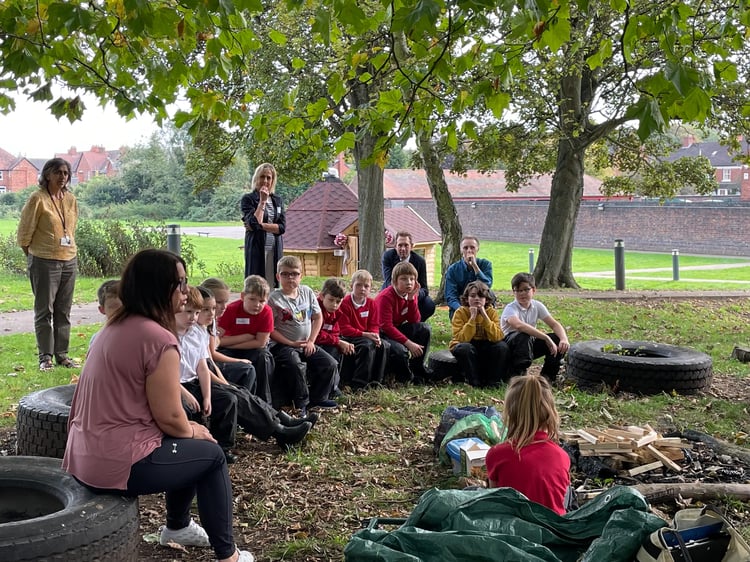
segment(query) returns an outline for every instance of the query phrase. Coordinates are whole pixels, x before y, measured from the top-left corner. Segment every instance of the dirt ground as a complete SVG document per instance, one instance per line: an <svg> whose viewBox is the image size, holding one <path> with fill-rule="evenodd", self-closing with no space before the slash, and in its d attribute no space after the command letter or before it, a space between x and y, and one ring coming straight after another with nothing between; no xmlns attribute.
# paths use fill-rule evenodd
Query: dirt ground
<svg viewBox="0 0 750 562"><path fill-rule="evenodd" d="M246 517L236 519L235 538L238 544L252 550L258 560L273 560L266 553L270 552L279 537L294 538L304 542L305 538L316 536L318 523L326 525L338 521L348 537L360 527L361 521L337 510L337 506L351 504L351 490L349 486L318 475L315 470L280 453L275 443L243 440L237 443L238 462L230 466L235 502L235 512L253 514L253 505L260 501L268 510L259 510L257 520ZM164 522L163 498L159 495L140 498L140 535L145 538L140 542L138 560L145 562L165 562L177 560L205 561L214 560L210 549L189 548L185 552L160 546L148 540ZM404 462L423 473L425 482L438 482L446 470L435 462L427 438L425 447L404 451ZM709 395L719 398L750 402L750 380L715 374ZM304 555L291 553L283 559L300 562L323 561L341 558L341 550ZM15 450L15 430L6 428L0 430L0 455L13 455ZM292 526L281 526L269 513L276 510L297 512ZM320 422L320 433L325 431L326 416L348 415L356 419L358 406L354 403L346 413L327 413ZM372 434L370 442L362 442L357 445L371 450L382 446L382 435ZM404 516L411 511L413 504L394 507ZM430 437L434 428L425 426L422 430Z"/></svg>

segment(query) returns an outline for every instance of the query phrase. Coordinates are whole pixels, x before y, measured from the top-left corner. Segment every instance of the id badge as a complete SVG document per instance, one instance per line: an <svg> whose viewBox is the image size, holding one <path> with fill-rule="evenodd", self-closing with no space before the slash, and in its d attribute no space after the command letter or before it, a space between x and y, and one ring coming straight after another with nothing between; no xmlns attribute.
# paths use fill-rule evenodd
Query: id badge
<svg viewBox="0 0 750 562"><path fill-rule="evenodd" d="M71 238L68 236L65 236L61 237L60 242L61 246L66 247L72 246L71 245Z"/></svg>

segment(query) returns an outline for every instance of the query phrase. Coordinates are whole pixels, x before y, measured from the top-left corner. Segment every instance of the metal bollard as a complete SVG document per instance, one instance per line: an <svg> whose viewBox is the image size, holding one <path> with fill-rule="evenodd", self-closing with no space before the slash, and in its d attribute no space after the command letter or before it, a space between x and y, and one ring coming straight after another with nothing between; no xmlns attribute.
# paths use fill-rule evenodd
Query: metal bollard
<svg viewBox="0 0 750 562"><path fill-rule="evenodd" d="M533 248L529 248L529 273L533 273L534 271L534 250Z"/></svg>
<svg viewBox="0 0 750 562"><path fill-rule="evenodd" d="M679 249L672 249L672 261L673 277L673 281L679 281L680 277L679 272Z"/></svg>
<svg viewBox="0 0 750 562"><path fill-rule="evenodd" d="M625 290L625 273L624 250L624 243L622 239L616 239L614 246L615 272L615 286L616 290Z"/></svg>
<svg viewBox="0 0 750 562"><path fill-rule="evenodd" d="M167 250L177 255L181 255L181 230L180 225L176 224L171 224L166 226L167 234Z"/></svg>

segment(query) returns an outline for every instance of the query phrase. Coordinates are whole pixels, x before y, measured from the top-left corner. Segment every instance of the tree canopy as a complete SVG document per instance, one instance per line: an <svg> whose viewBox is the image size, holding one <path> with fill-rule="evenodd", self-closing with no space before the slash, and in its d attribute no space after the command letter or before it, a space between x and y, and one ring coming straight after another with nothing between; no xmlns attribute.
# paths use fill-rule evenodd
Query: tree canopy
<svg viewBox="0 0 750 562"><path fill-rule="evenodd" d="M402 0L392 3L349 0L288 1L285 5L265 6L257 0L101 0L58 2L47 0L7 0L0 5L0 111L13 109L7 93L18 88L33 99L49 102L54 115L76 119L85 109L77 93L89 91L127 117L145 111L163 121L172 103L183 102L175 121L191 126L194 136L209 144L223 135L240 140L252 151L258 146L308 162L324 162L334 151L353 150L365 198L383 199L376 187L391 146L413 138L438 135L450 150L469 147L464 162L488 165L499 159L508 164L507 175L519 182L531 173L554 171L550 207L537 263L538 284L576 286L569 267L587 149L597 145L624 172L610 187L621 192L652 189L666 194L675 182L657 178L686 176L701 190L706 184L706 167L668 164L658 158L658 137L674 120L713 124L737 147L739 133L747 136L750 107L745 92L748 73L747 39L750 9L742 0L611 0L607 2L534 0L527 2L468 0ZM368 213L362 222L371 243L383 242L378 213ZM65 84L73 95L53 96L52 83Z"/></svg>

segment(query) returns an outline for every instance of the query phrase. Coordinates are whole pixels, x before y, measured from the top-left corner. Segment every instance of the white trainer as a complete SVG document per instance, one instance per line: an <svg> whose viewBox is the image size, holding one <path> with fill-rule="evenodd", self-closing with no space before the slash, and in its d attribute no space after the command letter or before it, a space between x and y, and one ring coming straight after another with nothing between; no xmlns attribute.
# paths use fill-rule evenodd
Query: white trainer
<svg viewBox="0 0 750 562"><path fill-rule="evenodd" d="M181 529L175 530L169 529L165 526L160 527L159 543L165 547L169 543L175 543L184 546L210 547L210 543L206 531L197 523L191 519L189 525Z"/></svg>

